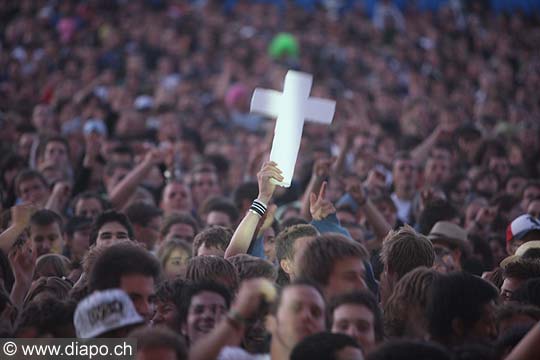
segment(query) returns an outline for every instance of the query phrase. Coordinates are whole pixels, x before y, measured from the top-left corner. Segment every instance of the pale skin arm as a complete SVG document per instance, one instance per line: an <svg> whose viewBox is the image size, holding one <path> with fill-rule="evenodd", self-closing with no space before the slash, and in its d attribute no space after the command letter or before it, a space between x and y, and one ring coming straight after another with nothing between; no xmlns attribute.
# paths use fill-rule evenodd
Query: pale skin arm
<svg viewBox="0 0 540 360"><path fill-rule="evenodd" d="M228 258L238 254L246 253L248 250L253 238L257 231L257 227L261 219L258 215L250 211L248 211L234 233L230 243L225 252L225 258ZM280 171L274 162L266 162L257 175L259 187L259 194L257 199L267 205L268 209L265 217L270 221L273 219L273 212L275 212L275 206L271 205L268 205L271 200L276 185L272 184L270 180L272 178L278 181L282 181L283 178Z"/></svg>
<svg viewBox="0 0 540 360"><path fill-rule="evenodd" d="M36 210L34 206L30 204L21 204L15 206L11 208L12 216L12 224L5 231L0 234L0 249L5 253L3 254L8 254L17 239L24 231L29 224L30 219L32 215Z"/></svg>
<svg viewBox="0 0 540 360"><path fill-rule="evenodd" d="M238 346L243 338L245 330L245 326L235 327L229 320L225 319L218 324L208 335L197 342L190 350L189 359L194 360L214 360L225 346ZM269 303L273 302L276 296L276 291L272 284L267 280L262 278L248 280L243 282L237 297L234 303L231 307L231 310L238 314L244 319L250 319L256 314L263 300Z"/></svg>
<svg viewBox="0 0 540 360"><path fill-rule="evenodd" d="M112 189L109 195L110 201L115 209L121 209L129 200L136 190L139 185L150 172L154 165L160 163L166 154L158 149L152 149L147 153L142 162L135 167L130 173Z"/></svg>
<svg viewBox="0 0 540 360"><path fill-rule="evenodd" d="M22 310L25 298L31 286L35 268L36 254L33 253L29 245L27 243L11 251L9 255L10 264L13 270L15 280L10 296L12 303L20 310Z"/></svg>

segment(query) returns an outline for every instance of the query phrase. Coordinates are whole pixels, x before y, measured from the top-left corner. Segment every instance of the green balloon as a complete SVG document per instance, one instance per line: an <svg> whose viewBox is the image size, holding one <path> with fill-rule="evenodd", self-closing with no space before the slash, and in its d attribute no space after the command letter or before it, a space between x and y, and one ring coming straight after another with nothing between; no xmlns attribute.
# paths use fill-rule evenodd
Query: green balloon
<svg viewBox="0 0 540 360"><path fill-rule="evenodd" d="M278 33L272 40L269 46L268 50L269 56L275 59L279 59L284 57L297 58L299 57L299 45L297 40L292 34L288 33Z"/></svg>

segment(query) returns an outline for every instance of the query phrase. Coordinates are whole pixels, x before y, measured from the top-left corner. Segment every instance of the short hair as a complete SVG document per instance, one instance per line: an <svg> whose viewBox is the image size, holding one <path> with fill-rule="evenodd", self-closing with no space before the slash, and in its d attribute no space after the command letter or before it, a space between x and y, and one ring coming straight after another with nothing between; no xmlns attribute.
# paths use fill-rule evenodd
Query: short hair
<svg viewBox="0 0 540 360"><path fill-rule="evenodd" d="M75 232L82 230L90 229L92 225L92 220L89 218L79 216L75 216L71 218L70 218L67 223L64 230L68 238L72 238Z"/></svg>
<svg viewBox="0 0 540 360"><path fill-rule="evenodd" d="M179 313L181 324L187 320L187 317L191 303L193 297L202 292L212 292L222 296L225 301L226 307L229 308L232 300L232 296L230 291L223 285L213 281L196 281L188 284L184 290Z"/></svg>
<svg viewBox="0 0 540 360"><path fill-rule="evenodd" d="M430 342L425 342L409 340L393 340L386 342L369 354L367 358L369 360L385 360L389 359L396 360L431 360L435 359L440 360L450 360L453 358L449 350L437 344Z"/></svg>
<svg viewBox="0 0 540 360"><path fill-rule="evenodd" d="M187 284L184 279L176 278L173 280L167 280L163 281L157 286L156 293L156 297L158 301L165 302L170 302L174 304L178 311L180 311L181 303Z"/></svg>
<svg viewBox="0 0 540 360"><path fill-rule="evenodd" d="M336 263L343 259L350 257L355 257L365 261L369 259L369 254L364 246L342 235L335 233L329 233L318 236L306 248L299 261L298 268L301 277L311 280L323 286L328 285L329 278Z"/></svg>
<svg viewBox="0 0 540 360"><path fill-rule="evenodd" d="M460 216L455 207L445 200L438 199L428 203L420 214L418 220L418 229L420 234L428 235L431 230L435 224L439 221L449 221Z"/></svg>
<svg viewBox="0 0 540 360"><path fill-rule="evenodd" d="M304 218L297 216L291 216L286 219L279 222L280 228L284 229L297 225L308 225L309 223Z"/></svg>
<svg viewBox="0 0 540 360"><path fill-rule="evenodd" d="M188 360L188 353L187 346L184 340L180 335L165 327L144 327L135 330L129 334L129 337L137 339L137 352L143 351L147 349L155 349L166 348L174 351L176 360Z"/></svg>
<svg viewBox="0 0 540 360"><path fill-rule="evenodd" d="M514 300L524 304L528 304L540 307L540 278L530 278L516 290L512 295L512 300Z"/></svg>
<svg viewBox="0 0 540 360"><path fill-rule="evenodd" d="M230 283L226 285L232 286L232 290L236 290L239 284L238 275L233 265L226 259L216 256L208 256L197 256L190 259L186 273L186 280L194 282L207 281L211 281L219 283L225 279Z"/></svg>
<svg viewBox="0 0 540 360"><path fill-rule="evenodd" d="M180 249L186 252L189 258L193 257L192 256L192 245L183 240L174 238L163 242L157 251L156 255L162 267L165 268L165 265L171 254L175 249Z"/></svg>
<svg viewBox="0 0 540 360"><path fill-rule="evenodd" d="M321 297L324 301L325 297L321 288L318 284L313 281L309 279L303 278L297 278L291 282L281 287L277 287L277 295L275 301L270 304L270 314L275 316L280 308L283 295L286 290L290 288L304 286L313 288Z"/></svg>
<svg viewBox="0 0 540 360"><path fill-rule="evenodd" d="M374 315L374 329L376 342L380 342L384 339L383 318L381 310L375 297L371 292L364 290L360 290L335 296L329 303L327 311L329 322L332 325L334 321L334 311L339 307L343 305L348 305L348 304L364 306Z"/></svg>
<svg viewBox="0 0 540 360"><path fill-rule="evenodd" d="M246 182L241 184L234 190L232 198L235 205L237 209L242 209L243 203L246 200L250 202L256 198L258 194L258 184L253 181L251 182Z"/></svg>
<svg viewBox="0 0 540 360"><path fill-rule="evenodd" d="M42 277L33 282L25 298L23 307L25 307L37 297L40 296L40 298L53 298L59 301L67 298L72 287L72 283L64 279L59 277L52 276L50 277Z"/></svg>
<svg viewBox="0 0 540 360"><path fill-rule="evenodd" d="M177 224L185 224L191 226L193 229L193 233L196 234L199 232L199 225L193 216L187 213L179 212L174 212L164 218L162 226L160 231L162 238L166 237L169 232L171 227Z"/></svg>
<svg viewBox="0 0 540 360"><path fill-rule="evenodd" d="M108 247L97 257L89 275L89 287L91 291L115 288L119 288L122 276L138 274L154 278L157 283L160 275L160 265L156 258L135 242L124 241L112 245Z"/></svg>
<svg viewBox="0 0 540 360"><path fill-rule="evenodd" d="M47 226L52 224L57 223L61 231L62 229L62 218L55 212L51 210L45 209L40 209L35 212L31 217L29 222L32 227L32 225L41 226Z"/></svg>
<svg viewBox="0 0 540 360"><path fill-rule="evenodd" d="M143 202L135 202L126 208L125 213L131 224L136 224L145 227L149 224L151 220L163 214L161 209L153 205Z"/></svg>
<svg viewBox="0 0 540 360"><path fill-rule="evenodd" d="M337 354L340 350L349 347L353 347L361 350L361 348L358 344L355 339L347 335L339 333L321 332L306 337L296 344L292 351L290 358L292 360L319 359L332 360L338 359Z"/></svg>
<svg viewBox="0 0 540 360"><path fill-rule="evenodd" d="M532 278L540 277L540 260L528 259L520 259L515 261L509 262L504 269L503 278L514 278L522 280L526 280Z"/></svg>
<svg viewBox="0 0 540 360"><path fill-rule="evenodd" d="M76 195L71 202L71 207L74 213L77 204L80 200L95 199L99 201L104 211L111 207L110 206L110 205L106 199L98 193L93 191L85 191Z"/></svg>
<svg viewBox="0 0 540 360"><path fill-rule="evenodd" d="M203 245L208 248L214 247L225 251L229 244L233 234L233 232L230 228L226 228L221 226L217 226L205 229L196 235L193 241L193 255L197 257L199 248L203 246Z"/></svg>
<svg viewBox="0 0 540 360"><path fill-rule="evenodd" d="M222 197L211 197L204 202L201 207L201 213L207 215L212 211L221 212L227 215L232 223L234 224L238 221L239 213L238 209L235 204L226 198Z"/></svg>
<svg viewBox="0 0 540 360"><path fill-rule="evenodd" d="M427 312L428 324L429 332L433 338L441 340L446 340L453 335L452 321L455 319L461 319L464 323L465 328L469 328L483 316L483 306L498 297L498 292L495 287L486 281L476 276L463 272L456 272L445 275L441 275L434 280L432 286L431 296L428 301Z"/></svg>
<svg viewBox="0 0 540 360"><path fill-rule="evenodd" d="M68 275L71 267L71 263L69 259L63 255L55 254L45 254L36 259L35 269L35 273L34 278L55 276L60 278L65 277Z"/></svg>
<svg viewBox="0 0 540 360"><path fill-rule="evenodd" d="M70 151L70 149L69 144L66 138L60 135L49 135L51 136L46 136L41 139L40 139L36 152L37 158L40 159L44 156L45 150L47 146L49 143L54 142L62 143L66 149L66 152L69 157Z"/></svg>
<svg viewBox="0 0 540 360"><path fill-rule="evenodd" d="M233 256L228 258L228 259L235 268L238 274L240 282L249 279L262 277L274 282L277 276L277 272L275 266L270 262L266 260L253 256L246 254L238 254Z"/></svg>
<svg viewBox="0 0 540 360"><path fill-rule="evenodd" d="M424 312L422 319L417 319L417 323L422 323L426 326L427 319L425 312L431 292L431 288L434 280L438 278L439 273L432 269L421 267L411 271L398 281L392 293L384 307L384 327L387 335L393 337L401 337L405 335L407 320L410 313L411 307L416 306Z"/></svg>
<svg viewBox="0 0 540 360"><path fill-rule="evenodd" d="M126 215L122 213L112 210L108 210L98 215L93 224L91 229L89 242L91 246L96 243L98 237L99 231L105 224L115 222L120 223L127 230L128 236L130 240L134 240L134 233L132 225L130 221Z"/></svg>
<svg viewBox="0 0 540 360"><path fill-rule="evenodd" d="M383 241L382 247L380 255L383 263L387 269L395 273L399 279L412 270L421 266L432 267L435 257L432 243L425 236L418 233L409 225L405 225L396 231L393 230L389 232Z"/></svg>
<svg viewBox="0 0 540 360"><path fill-rule="evenodd" d="M35 179L37 179L42 183L44 187L48 189L49 187L48 183L42 174L38 171L30 169L25 169L18 173L14 181L14 187L16 195L19 197L21 196L20 189L19 190L21 183Z"/></svg>
<svg viewBox="0 0 540 360"><path fill-rule="evenodd" d="M276 256L277 260L280 261L284 259L292 260L294 257L294 244L296 240L301 237L314 237L319 235L318 231L313 225L305 224L299 224L284 228L275 238Z"/></svg>
<svg viewBox="0 0 540 360"><path fill-rule="evenodd" d="M71 337L75 335L73 330L73 334L65 334L65 328L73 325L73 318L76 306L76 303L69 301L64 301L61 299L49 298L45 298L41 300L29 303L24 309L19 320L15 334L18 334L25 329L32 328L36 329L38 337L49 334L56 338Z"/></svg>

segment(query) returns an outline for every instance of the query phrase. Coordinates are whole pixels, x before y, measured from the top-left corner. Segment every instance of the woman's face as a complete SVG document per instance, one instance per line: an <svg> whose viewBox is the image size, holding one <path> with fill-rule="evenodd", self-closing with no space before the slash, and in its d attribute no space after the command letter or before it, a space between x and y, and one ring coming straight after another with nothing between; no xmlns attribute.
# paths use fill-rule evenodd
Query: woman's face
<svg viewBox="0 0 540 360"><path fill-rule="evenodd" d="M171 278L184 277L186 273L189 256L187 252L181 248L175 248L171 253L165 262L164 267L166 277Z"/></svg>

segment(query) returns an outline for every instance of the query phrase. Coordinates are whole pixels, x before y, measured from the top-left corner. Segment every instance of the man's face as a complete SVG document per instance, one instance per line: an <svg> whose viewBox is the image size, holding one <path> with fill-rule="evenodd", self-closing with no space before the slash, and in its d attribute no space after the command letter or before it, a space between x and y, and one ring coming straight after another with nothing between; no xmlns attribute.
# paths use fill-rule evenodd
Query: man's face
<svg viewBox="0 0 540 360"><path fill-rule="evenodd" d="M159 239L162 220L161 216L155 216L145 227L137 227L139 231L136 237L138 241L143 242L146 246L148 250L153 250L156 243Z"/></svg>
<svg viewBox="0 0 540 360"><path fill-rule="evenodd" d="M351 304L339 305L334 311L333 316L333 322L330 330L334 333L340 333L348 335L355 339L362 347L367 352L371 351L376 345L375 332L375 319L374 315L366 306L358 304Z"/></svg>
<svg viewBox="0 0 540 360"><path fill-rule="evenodd" d="M272 342L277 341L283 347L290 352L298 342L308 336L325 330L325 314L324 316L325 305L324 299L316 289L307 285L298 285L284 288L279 307L275 316L270 316L270 331L272 334Z"/></svg>
<svg viewBox="0 0 540 360"><path fill-rule="evenodd" d="M72 259L82 259L83 255L85 254L89 247L90 229L88 228L86 229L81 229L74 232L73 235L70 246Z"/></svg>
<svg viewBox="0 0 540 360"><path fill-rule="evenodd" d="M75 208L75 215L84 217L94 219L102 212L103 212L103 208L101 203L98 199L94 198L84 198L86 199L81 199L77 201Z"/></svg>
<svg viewBox="0 0 540 360"><path fill-rule="evenodd" d="M524 280L511 277L506 277L504 280L502 285L500 294L503 302L507 303L511 301L512 294L526 281Z"/></svg>
<svg viewBox="0 0 540 360"><path fill-rule="evenodd" d="M207 227L208 226L215 226L232 227L232 223L230 218L226 213L219 211L212 211L207 215L206 220Z"/></svg>
<svg viewBox="0 0 540 360"><path fill-rule="evenodd" d="M186 322L183 327L183 331L189 340L190 344L193 344L212 331L226 313L228 311L225 299L220 294L210 291L203 291L192 297L187 316Z"/></svg>
<svg viewBox="0 0 540 360"><path fill-rule="evenodd" d="M393 168L393 176L394 182L396 186L403 187L408 189L413 188L416 181L416 176L417 174L415 166L412 160L400 159L395 161Z"/></svg>
<svg viewBox="0 0 540 360"><path fill-rule="evenodd" d="M128 294L132 301L138 314L141 315L147 323L152 319L155 309L155 283L153 277L141 274L130 274L121 276L120 281L120 289L124 290Z"/></svg>
<svg viewBox="0 0 540 360"><path fill-rule="evenodd" d="M46 163L57 164L62 166L66 166L69 162L67 149L64 143L56 141L52 141L47 143L43 156L43 161Z"/></svg>
<svg viewBox="0 0 540 360"><path fill-rule="evenodd" d="M186 240L190 243L192 242L195 235L195 230L191 225L183 223L178 223L171 226L164 240L166 241L175 238Z"/></svg>
<svg viewBox="0 0 540 360"><path fill-rule="evenodd" d="M128 230L121 224L117 222L109 222L111 223L106 223L99 229L97 238L96 243L99 246L108 246L118 241L125 240L129 240Z"/></svg>
<svg viewBox="0 0 540 360"><path fill-rule="evenodd" d="M521 207L523 211L526 211L529 205L529 204L532 200L540 198L540 188L539 188L535 186L528 186L524 191L522 197L521 203Z"/></svg>
<svg viewBox="0 0 540 360"><path fill-rule="evenodd" d="M429 158L426 164L425 171L425 180L427 184L434 185L439 185L448 181L451 175L450 170L450 161L446 159L440 158Z"/></svg>
<svg viewBox="0 0 540 360"><path fill-rule="evenodd" d="M59 224L55 222L52 223L47 225L42 226L34 224L31 225L30 229L32 245L32 251L35 252L37 257L46 254L50 253L54 253L58 254L62 251L63 239Z"/></svg>
<svg viewBox="0 0 540 360"><path fill-rule="evenodd" d="M34 178L24 181L19 184L19 192L21 200L25 203L45 204L47 200L49 195L49 191L46 185L38 178Z"/></svg>
<svg viewBox="0 0 540 360"><path fill-rule="evenodd" d="M336 262L329 277L328 284L325 288L325 295L329 298L348 292L356 290L367 289L365 281L365 267L362 259L355 257L347 257Z"/></svg>
<svg viewBox="0 0 540 360"><path fill-rule="evenodd" d="M169 213L175 210L188 212L192 210L193 205L190 190L183 183L173 182L166 185L163 193L162 206L161 204L162 209L165 213Z"/></svg>
<svg viewBox="0 0 540 360"><path fill-rule="evenodd" d="M221 193L220 187L218 181L217 174L210 172L202 172L193 174L193 180L191 186L192 193L194 199L197 204L202 204L207 198L220 195Z"/></svg>

